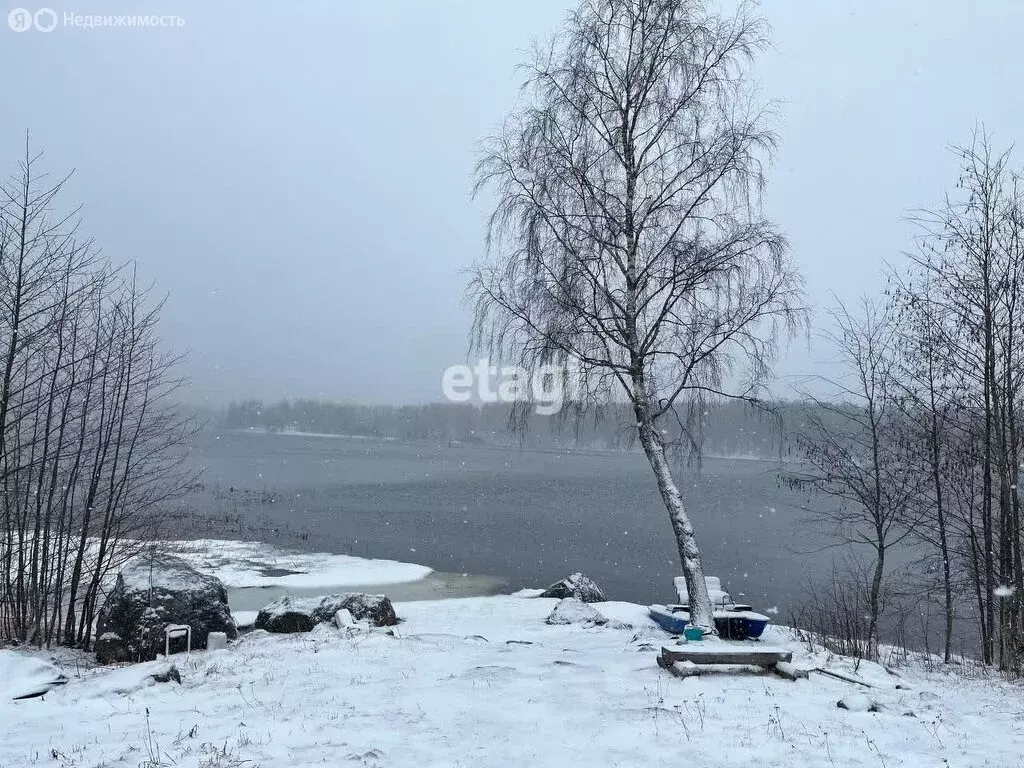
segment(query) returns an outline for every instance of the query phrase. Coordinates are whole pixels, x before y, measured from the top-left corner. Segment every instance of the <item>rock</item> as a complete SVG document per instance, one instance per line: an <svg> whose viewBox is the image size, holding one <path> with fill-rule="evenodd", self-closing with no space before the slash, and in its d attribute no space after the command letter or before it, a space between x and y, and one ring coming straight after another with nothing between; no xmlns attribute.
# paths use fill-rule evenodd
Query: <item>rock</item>
<svg viewBox="0 0 1024 768"><path fill-rule="evenodd" d="M378 594L374 595L359 593L344 593L337 595L327 595L313 616L320 622L331 621L336 613L342 609L347 609L356 622L366 620L372 625L378 627L398 625L398 619L391 602L385 595Z"/></svg>
<svg viewBox="0 0 1024 768"><path fill-rule="evenodd" d="M166 554L148 553L131 559L121 569L114 587L98 615L95 650L99 663L148 661L154 659L165 650L164 628L169 624L183 624L192 627L192 648L207 648L208 634L221 631L229 639L237 638L237 628L228 607L226 591L221 581L215 577L200 573L183 560Z"/></svg>
<svg viewBox="0 0 1024 768"><path fill-rule="evenodd" d="M246 644L250 644L254 642L260 642L270 637L271 633L265 630L256 630L255 629L240 636L236 642L237 645Z"/></svg>
<svg viewBox="0 0 1024 768"><path fill-rule="evenodd" d="M334 619L334 625L340 629L353 626L355 622L350 611L343 608L336 612Z"/></svg>
<svg viewBox="0 0 1024 768"><path fill-rule="evenodd" d="M207 643L207 650L210 651L221 650L226 649L228 640L225 632L212 632L208 634Z"/></svg>
<svg viewBox="0 0 1024 768"><path fill-rule="evenodd" d="M68 679L57 666L40 658L12 650L0 650L0 699L26 699L43 695L53 688L67 683Z"/></svg>
<svg viewBox="0 0 1024 768"><path fill-rule="evenodd" d="M287 633L310 632L318 622L312 618L312 614L320 606L320 598L298 598L286 596L273 601L260 610L254 624L256 631L261 629L275 633Z"/></svg>
<svg viewBox="0 0 1024 768"><path fill-rule="evenodd" d="M333 625L332 623L317 623L309 633L313 637L322 637L325 639L332 636L336 636L338 631ZM358 627L352 627L353 631Z"/></svg>
<svg viewBox="0 0 1024 768"><path fill-rule="evenodd" d="M552 625L562 625L579 624L587 626L602 626L608 623L608 619L592 607L575 598L570 597L560 600L546 620L546 623Z"/></svg>
<svg viewBox="0 0 1024 768"><path fill-rule="evenodd" d="M107 664L124 662L129 661L129 653L128 646L124 639L118 634L114 632L108 631L98 637L94 644L93 649L99 662Z"/></svg>
<svg viewBox="0 0 1024 768"><path fill-rule="evenodd" d="M154 681L158 683L165 683L174 682L180 685L182 681L180 673L177 668L173 664L163 669L154 671L151 676Z"/></svg>
<svg viewBox="0 0 1024 768"><path fill-rule="evenodd" d="M843 709L855 712L879 712L879 704L868 696L863 694L855 693L846 696L837 702L837 707Z"/></svg>
<svg viewBox="0 0 1024 768"><path fill-rule="evenodd" d="M317 624L335 622L338 611L347 610L354 623L365 619L373 626L392 626L397 624L398 620L390 600L385 595L371 595L359 593L345 593L309 598L282 597L263 607L257 616L254 627L276 633L310 632Z"/></svg>
<svg viewBox="0 0 1024 768"><path fill-rule="evenodd" d="M76 695L85 698L106 698L112 695L127 695L157 684L175 683L180 684L182 679L179 670L172 664L164 660L137 664L106 671L77 683Z"/></svg>
<svg viewBox="0 0 1024 768"><path fill-rule="evenodd" d="M577 571L564 579L550 586L538 596L544 598L573 598L585 603L603 602L607 599L601 589L592 580Z"/></svg>

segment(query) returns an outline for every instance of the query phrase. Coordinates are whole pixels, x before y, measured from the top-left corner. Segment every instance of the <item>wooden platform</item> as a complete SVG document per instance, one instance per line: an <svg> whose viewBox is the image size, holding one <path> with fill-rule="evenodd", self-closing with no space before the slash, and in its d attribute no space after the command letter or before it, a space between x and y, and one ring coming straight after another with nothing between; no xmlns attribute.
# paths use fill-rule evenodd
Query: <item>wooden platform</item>
<svg viewBox="0 0 1024 768"><path fill-rule="evenodd" d="M679 677L685 677L700 673L699 667L717 665L754 666L778 672L788 679L795 679L791 670L792 652L784 649L747 642L730 642L717 640L663 646L657 659L658 665Z"/></svg>

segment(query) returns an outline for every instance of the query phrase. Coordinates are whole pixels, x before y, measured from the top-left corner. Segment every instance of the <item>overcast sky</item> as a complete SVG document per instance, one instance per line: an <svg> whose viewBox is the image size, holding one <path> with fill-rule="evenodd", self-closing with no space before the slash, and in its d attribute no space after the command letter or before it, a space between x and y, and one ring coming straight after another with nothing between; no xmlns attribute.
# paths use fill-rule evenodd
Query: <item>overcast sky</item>
<svg viewBox="0 0 1024 768"><path fill-rule="evenodd" d="M31 30L20 34L0 26L0 68L6 74L0 125L0 165L13 169L27 128L53 171L77 169L66 202L85 204L85 226L114 261L138 260L141 274L169 294L163 329L169 343L190 353L191 399L219 404L238 397L316 396L373 402L438 400L442 369L465 360L468 315L461 303L464 269L480 252L485 209L468 196L477 141L496 126L514 102L520 80L514 69L531 41L556 31L571 3L564 0L394 0L390 2L83 2L51 6L58 14L173 13L186 21L182 27ZM1018 53L1024 6L1019 0L818 0L773 0L762 6L774 29L775 49L755 66L765 95L781 102L778 130L782 139L767 200L806 276L810 300L819 307L882 287L881 266L909 243L905 211L937 202L956 177L945 145L966 140L977 121L985 121L999 142L1010 143L1022 128L1024 60ZM798 342L778 369L784 377L810 371L829 353Z"/></svg>

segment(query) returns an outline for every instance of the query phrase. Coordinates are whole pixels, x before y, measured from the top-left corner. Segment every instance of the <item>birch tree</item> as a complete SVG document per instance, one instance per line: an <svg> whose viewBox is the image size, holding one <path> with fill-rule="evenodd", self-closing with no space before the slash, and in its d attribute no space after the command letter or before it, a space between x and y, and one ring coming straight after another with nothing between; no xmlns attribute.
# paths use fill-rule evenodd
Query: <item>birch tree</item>
<svg viewBox="0 0 1024 768"><path fill-rule="evenodd" d="M611 397L624 396L630 407L638 440L652 469L677 545L688 589L693 624L715 631L692 514L684 505L665 429L685 412L698 417L707 401L723 398L759 399L781 338L802 323L801 280L788 259L786 240L759 207L766 164L775 145L766 108L757 102L749 72L750 61L768 44L768 25L745 3L729 16L716 15L700 0L584 0L550 44L537 47L528 64L522 104L509 114L500 132L486 140L477 170L477 191L495 195L485 256L473 266L469 292L476 311L474 341L476 348L531 369L561 363L576 392L576 405L592 409Z"/></svg>

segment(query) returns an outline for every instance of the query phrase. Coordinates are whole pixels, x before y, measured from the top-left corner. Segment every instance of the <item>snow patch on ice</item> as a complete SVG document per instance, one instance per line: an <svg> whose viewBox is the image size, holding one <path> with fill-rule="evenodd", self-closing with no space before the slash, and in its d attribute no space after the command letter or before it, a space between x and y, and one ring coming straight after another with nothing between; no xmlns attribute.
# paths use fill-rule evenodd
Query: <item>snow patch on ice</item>
<svg viewBox="0 0 1024 768"><path fill-rule="evenodd" d="M418 581L433 573L431 568L416 564L325 553L305 553L287 550L264 543L204 539L192 541L166 542L168 551L183 559L199 571L216 576L229 588L258 587L275 587L329 590L352 585L366 586L396 584Z"/></svg>

